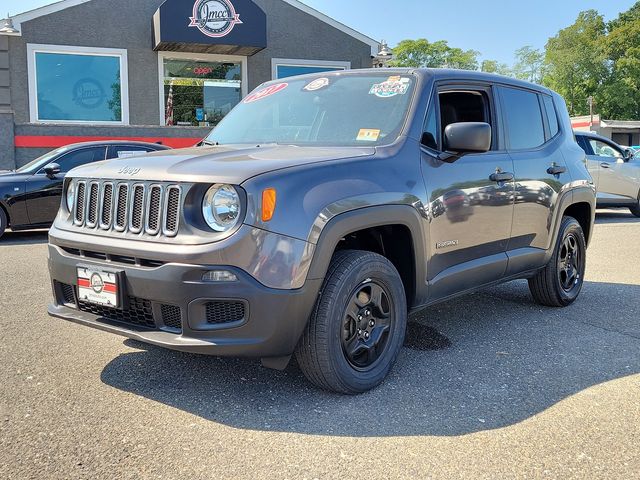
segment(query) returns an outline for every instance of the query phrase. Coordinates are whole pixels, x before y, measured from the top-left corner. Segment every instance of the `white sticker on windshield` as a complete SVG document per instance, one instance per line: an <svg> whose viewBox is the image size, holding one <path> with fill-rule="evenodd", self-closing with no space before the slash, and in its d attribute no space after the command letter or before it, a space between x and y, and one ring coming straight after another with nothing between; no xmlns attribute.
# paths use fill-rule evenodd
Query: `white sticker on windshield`
<svg viewBox="0 0 640 480"><path fill-rule="evenodd" d="M326 87L329 86L329 79L325 77L323 77L314 80L308 84L303 88L303 90L313 92L311 91L316 91Z"/></svg>
<svg viewBox="0 0 640 480"><path fill-rule="evenodd" d="M389 98L398 95L403 95L407 93L409 88L410 82L410 78L391 77L386 81L372 86L369 92L370 95L375 95L381 98Z"/></svg>

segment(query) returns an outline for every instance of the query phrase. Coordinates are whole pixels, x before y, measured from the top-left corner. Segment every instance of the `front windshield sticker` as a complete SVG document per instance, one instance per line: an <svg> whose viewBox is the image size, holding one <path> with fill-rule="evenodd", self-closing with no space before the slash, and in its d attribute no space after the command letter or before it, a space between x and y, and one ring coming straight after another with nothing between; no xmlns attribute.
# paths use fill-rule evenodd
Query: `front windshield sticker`
<svg viewBox="0 0 640 480"><path fill-rule="evenodd" d="M330 82L328 78L324 77L323 78L319 78L314 80L308 84L303 88L303 90L312 92L315 91L322 89L328 86Z"/></svg>
<svg viewBox="0 0 640 480"><path fill-rule="evenodd" d="M377 141L380 135L381 130L377 129L360 129L357 138L358 141L369 141L373 142Z"/></svg>
<svg viewBox="0 0 640 480"><path fill-rule="evenodd" d="M382 98L389 98L398 95L405 95L409 88L410 82L410 78L402 78L398 76L393 76L388 78L385 82L379 84L375 84L370 88L369 94Z"/></svg>
<svg viewBox="0 0 640 480"><path fill-rule="evenodd" d="M251 94L246 97L242 102L246 104L254 102L262 99L277 93L287 88L289 83L279 83L265 88Z"/></svg>

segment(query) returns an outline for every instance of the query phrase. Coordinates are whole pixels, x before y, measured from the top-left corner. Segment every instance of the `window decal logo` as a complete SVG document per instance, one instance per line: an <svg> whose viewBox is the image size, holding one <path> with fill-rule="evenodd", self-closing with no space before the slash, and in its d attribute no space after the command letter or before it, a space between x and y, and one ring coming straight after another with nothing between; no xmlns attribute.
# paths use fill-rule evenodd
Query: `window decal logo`
<svg viewBox="0 0 640 480"><path fill-rule="evenodd" d="M191 22L188 26L197 28L204 34L210 37L217 38L223 37L229 34L233 29L236 24L242 24L239 14L237 14L233 5L230 0L196 0L193 9L193 16L190 18Z"/></svg>
<svg viewBox="0 0 640 480"><path fill-rule="evenodd" d="M83 78L75 83L73 87L72 100L77 105L89 109L93 109L99 107L104 101L106 97L105 91L100 83L94 79L90 78Z"/></svg>

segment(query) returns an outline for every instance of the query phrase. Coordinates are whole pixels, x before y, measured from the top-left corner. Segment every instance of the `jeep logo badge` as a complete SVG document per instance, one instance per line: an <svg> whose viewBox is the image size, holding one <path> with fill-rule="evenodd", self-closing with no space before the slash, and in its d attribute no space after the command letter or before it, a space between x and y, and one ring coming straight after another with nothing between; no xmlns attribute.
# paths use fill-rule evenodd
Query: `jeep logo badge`
<svg viewBox="0 0 640 480"><path fill-rule="evenodd" d="M215 38L223 37L229 34L233 29L235 25L243 23L236 12L234 7L230 0L196 0L193 9L193 16L190 18L191 22L188 26L197 28L205 35Z"/></svg>
<svg viewBox="0 0 640 480"><path fill-rule="evenodd" d="M117 173L119 174L128 175L135 175L139 173L141 169L127 166L123 166L125 167L120 168Z"/></svg>

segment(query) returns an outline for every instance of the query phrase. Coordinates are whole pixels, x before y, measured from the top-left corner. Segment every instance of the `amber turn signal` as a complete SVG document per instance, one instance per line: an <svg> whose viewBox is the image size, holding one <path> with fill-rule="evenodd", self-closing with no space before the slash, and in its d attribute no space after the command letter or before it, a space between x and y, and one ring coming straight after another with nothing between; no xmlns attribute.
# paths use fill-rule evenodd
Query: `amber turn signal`
<svg viewBox="0 0 640 480"><path fill-rule="evenodd" d="M271 220L274 214L276 206L276 190L272 188L268 188L263 191L262 196L262 221L266 222Z"/></svg>

